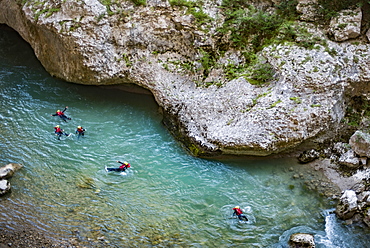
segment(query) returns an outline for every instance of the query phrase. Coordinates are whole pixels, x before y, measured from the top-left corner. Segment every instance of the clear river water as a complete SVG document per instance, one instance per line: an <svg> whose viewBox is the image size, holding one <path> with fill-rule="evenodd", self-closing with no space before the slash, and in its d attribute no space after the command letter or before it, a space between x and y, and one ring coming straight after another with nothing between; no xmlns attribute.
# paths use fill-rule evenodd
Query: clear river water
<svg viewBox="0 0 370 248"><path fill-rule="evenodd" d="M30 46L15 31L1 26L0 34L0 165L12 162L25 164L11 180L12 192L0 199L0 224L12 229L20 225L28 225L42 230L47 236L67 239L74 237L94 247L287 247L287 240L292 233L303 232L313 233L318 247L370 247L370 232L357 225L344 225L332 212L335 203L306 188L305 182L319 173L298 164L295 159L247 158L204 159L191 156L177 143L162 124L160 112L152 95L131 93L107 87L87 86L73 84L51 77L37 60ZM105 166L117 167L116 160L127 161L132 165L125 175L115 172L105 172ZM232 208L238 204L244 211L249 220L243 223L232 217ZM64 123L59 117L51 116L58 109L62 110L69 105L66 115L72 119ZM54 134L54 125L59 125L72 136L58 139ZM86 128L86 136L78 138L74 133L78 124ZM297 173L304 176L293 179Z"/></svg>

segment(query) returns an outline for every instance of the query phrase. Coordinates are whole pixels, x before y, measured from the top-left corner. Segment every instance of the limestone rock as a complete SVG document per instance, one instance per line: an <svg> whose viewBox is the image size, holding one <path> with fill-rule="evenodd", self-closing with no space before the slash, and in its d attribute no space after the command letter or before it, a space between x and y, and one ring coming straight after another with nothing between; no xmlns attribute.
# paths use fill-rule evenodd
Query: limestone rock
<svg viewBox="0 0 370 248"><path fill-rule="evenodd" d="M205 156L224 154L264 156L291 150L299 146L332 140L341 124L346 112L347 94L361 95L370 90L370 85L363 83L370 81L370 45L339 44L326 39L325 32L316 25L302 22L296 24L316 38L325 41L325 47L318 44L315 49L307 49L297 45L285 44L267 46L256 56L275 73L272 81L262 86L252 84L244 77L228 80L224 69L231 61L237 65L242 64L244 60L241 52L231 48L223 53L219 53L217 47L228 47L228 34L221 35L217 30L223 23L224 14L219 1L205 0L203 11L215 19L206 26L198 27L195 17L178 7L169 5L168 1L148 0L146 6L136 6L130 1L115 1L110 4L110 10L98 0L80 1L69 0L61 1L25 2L2 0L0 4L0 21L15 29L33 48L37 57L51 75L75 83L90 85L136 84L151 91L164 114L164 122L168 128L194 155ZM201 62L204 56L200 50L221 55L216 64L206 76ZM211 81L218 83L207 87Z"/></svg>
<svg viewBox="0 0 370 248"><path fill-rule="evenodd" d="M346 190L341 197L339 203L337 204L336 211L335 211L339 218L341 218L345 220L350 219L356 213L358 209L357 198L355 191L351 190Z"/></svg>
<svg viewBox="0 0 370 248"><path fill-rule="evenodd" d="M0 196L1 196L7 193L11 190L10 182L9 181L5 179L1 179L0 182Z"/></svg>
<svg viewBox="0 0 370 248"><path fill-rule="evenodd" d="M350 149L350 145L348 143L338 142L336 143L335 143L333 147L333 151L335 154L340 156L345 153L349 151Z"/></svg>
<svg viewBox="0 0 370 248"><path fill-rule="evenodd" d="M344 165L351 168L356 168L360 166L360 159L358 158L353 150L350 150L343 154L342 154L338 161L339 164Z"/></svg>
<svg viewBox="0 0 370 248"><path fill-rule="evenodd" d="M319 8L318 1L316 0L299 0L297 5L296 8L297 12L301 14L300 17L301 20L308 21L314 21L317 19L318 13L318 6Z"/></svg>
<svg viewBox="0 0 370 248"><path fill-rule="evenodd" d="M292 248L315 248L314 236L312 234L302 233L295 233L290 236L289 243L289 247Z"/></svg>
<svg viewBox="0 0 370 248"><path fill-rule="evenodd" d="M299 162L304 163L308 163L313 161L318 158L319 158L320 154L317 150L313 149L312 149L308 151L305 151L301 154L300 154L298 158Z"/></svg>
<svg viewBox="0 0 370 248"><path fill-rule="evenodd" d="M370 134L366 133L362 131L358 130L352 135L349 141L349 143L351 147L357 155L365 157L370 157Z"/></svg>
<svg viewBox="0 0 370 248"><path fill-rule="evenodd" d="M22 168L23 166L22 164L10 163L0 168L0 179L4 179L12 177L16 171Z"/></svg>
<svg viewBox="0 0 370 248"><path fill-rule="evenodd" d="M361 8L358 8L354 10L344 10L340 12L338 17L333 17L330 23L330 30L333 34L336 41L344 41L349 39L358 37L360 35L361 31L361 27L362 13Z"/></svg>

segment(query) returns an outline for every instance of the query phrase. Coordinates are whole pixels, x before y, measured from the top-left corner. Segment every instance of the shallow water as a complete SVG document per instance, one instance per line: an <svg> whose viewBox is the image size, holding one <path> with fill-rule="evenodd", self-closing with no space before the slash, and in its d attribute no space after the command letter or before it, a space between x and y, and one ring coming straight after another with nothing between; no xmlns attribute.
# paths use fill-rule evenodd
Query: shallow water
<svg viewBox="0 0 370 248"><path fill-rule="evenodd" d="M36 59L31 48L12 30L0 26L0 95L1 99L0 118L0 164L14 162L26 165L11 179L12 193L0 199L0 203L6 211L0 214L0 224L13 229L20 223L34 226L43 230L51 237L69 238L74 237L96 247L285 247L289 236L295 232L308 232L314 234L318 247L370 247L370 233L358 226L344 226L328 209L333 208L333 203L306 189L305 182L318 175L291 159L252 159L242 158L215 160L195 158L186 153L162 125L158 107L151 95L142 95L106 88L71 84L51 77ZM106 173L104 166L117 167L116 160L129 161L132 167L123 175L113 172ZM250 221L241 223L231 216L234 205L241 205ZM73 136L57 140L52 128L58 124ZM57 117L49 116L62 108L69 106L66 114L73 119L66 123ZM79 124L87 129L85 137L79 138L73 133ZM305 175L297 179L292 179L296 173Z"/></svg>

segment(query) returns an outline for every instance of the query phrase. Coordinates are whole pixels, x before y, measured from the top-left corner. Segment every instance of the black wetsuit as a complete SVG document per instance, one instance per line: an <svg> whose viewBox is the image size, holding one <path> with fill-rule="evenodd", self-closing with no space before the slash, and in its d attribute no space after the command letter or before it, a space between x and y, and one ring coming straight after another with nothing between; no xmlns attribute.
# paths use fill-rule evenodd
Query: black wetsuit
<svg viewBox="0 0 370 248"><path fill-rule="evenodd" d="M59 116L63 121L67 122L67 120L71 120L71 118L67 117L64 113L67 109L67 107L65 107L63 111L56 112L55 114L52 114L52 116Z"/></svg>

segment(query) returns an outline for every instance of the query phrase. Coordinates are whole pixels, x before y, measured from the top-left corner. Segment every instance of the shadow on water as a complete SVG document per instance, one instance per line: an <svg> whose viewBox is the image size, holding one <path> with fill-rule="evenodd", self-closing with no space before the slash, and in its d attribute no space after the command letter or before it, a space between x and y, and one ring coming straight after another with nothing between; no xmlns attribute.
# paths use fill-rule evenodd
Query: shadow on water
<svg viewBox="0 0 370 248"><path fill-rule="evenodd" d="M192 157L184 151L162 125L158 107L152 95L120 91L115 88L77 85L53 78L48 75L34 56L32 49L13 31L0 26L0 94L2 98L0 109L0 163L5 164L11 162L23 163L25 167L12 178L12 193L0 199L0 203L5 210L0 216L0 224L14 230L19 224L31 226L45 232L48 236L66 239L72 237L96 247L250 247L286 247L286 237L297 230L313 233L319 242L318 247L335 247L345 244L355 247L369 246L369 233L359 228L344 227L330 214L322 214L333 206L328 200L307 189L305 183L317 176L315 172L303 167L291 159L203 159ZM105 171L105 166L112 167L118 166L117 160L130 162L131 166L126 175ZM232 217L232 208L239 204L250 221L243 223ZM72 136L57 140L53 132L54 125L59 125ZM66 115L72 119L66 122L50 114L69 105ZM74 132L78 124L87 129L85 136L78 138ZM332 237L342 237L338 244Z"/></svg>

